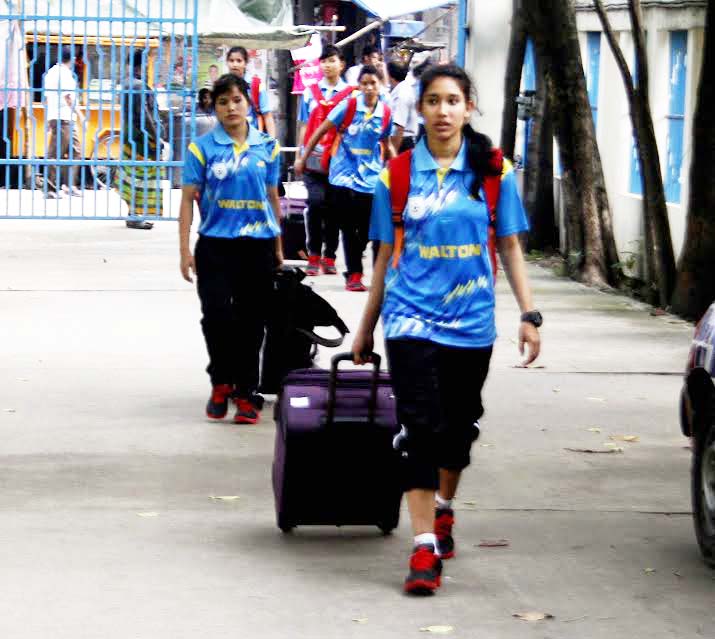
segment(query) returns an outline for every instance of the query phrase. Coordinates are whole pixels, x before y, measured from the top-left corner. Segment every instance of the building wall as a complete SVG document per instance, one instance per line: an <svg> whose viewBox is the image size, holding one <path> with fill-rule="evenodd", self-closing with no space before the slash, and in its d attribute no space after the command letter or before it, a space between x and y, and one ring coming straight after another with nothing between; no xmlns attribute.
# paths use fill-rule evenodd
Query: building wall
<svg viewBox="0 0 715 639"><path fill-rule="evenodd" d="M689 175L692 156L692 123L704 42L705 3L676 3L658 2L644 8L644 25L647 32L651 106L659 148L662 172L665 177L670 87L670 31L681 30L688 31L682 168L681 173L681 195L679 203L667 203L674 249L677 257L683 245L689 188ZM605 36L600 37L600 52L597 139L614 220L614 231L623 262L643 247L642 196L631 193L632 132L628 105L622 78ZM475 121L479 129L491 136L494 141L499 141L503 106L503 83L510 31L511 3L486 0L470 0L470 17L471 33L467 42L466 65L478 85L481 114ZM626 60L633 66L634 48L627 10L613 9L607 12L613 28L617 33ZM588 69L587 32L602 32L600 21L592 9L578 9L576 14L584 69ZM520 121L517 137L517 154L522 149L524 124ZM556 202L561 202L558 176L555 180ZM642 264L636 259L636 272Z"/></svg>

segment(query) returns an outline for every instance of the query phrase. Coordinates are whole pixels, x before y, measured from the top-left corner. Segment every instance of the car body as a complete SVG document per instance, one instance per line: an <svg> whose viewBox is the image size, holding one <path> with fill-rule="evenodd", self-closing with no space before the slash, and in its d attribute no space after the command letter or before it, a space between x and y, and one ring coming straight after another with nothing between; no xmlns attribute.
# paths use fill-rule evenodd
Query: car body
<svg viewBox="0 0 715 639"><path fill-rule="evenodd" d="M693 512L696 535L705 560L710 566L715 567L715 386L712 381L715 376L715 303L713 303L698 324L689 352L681 398L681 427L684 435L691 438L693 454L692 467L692 492Z"/></svg>

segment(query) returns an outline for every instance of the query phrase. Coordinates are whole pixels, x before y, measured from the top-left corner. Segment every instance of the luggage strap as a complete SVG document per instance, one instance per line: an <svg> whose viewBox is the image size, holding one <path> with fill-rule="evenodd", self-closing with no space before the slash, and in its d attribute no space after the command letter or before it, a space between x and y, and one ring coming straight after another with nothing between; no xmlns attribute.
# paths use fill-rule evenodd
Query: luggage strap
<svg viewBox="0 0 715 639"><path fill-rule="evenodd" d="M312 331L306 329L298 328L295 329L297 332L309 338L314 343L325 347L332 348L338 347L342 345L348 330L338 326L335 326L341 334L338 338L326 338L319 335Z"/></svg>

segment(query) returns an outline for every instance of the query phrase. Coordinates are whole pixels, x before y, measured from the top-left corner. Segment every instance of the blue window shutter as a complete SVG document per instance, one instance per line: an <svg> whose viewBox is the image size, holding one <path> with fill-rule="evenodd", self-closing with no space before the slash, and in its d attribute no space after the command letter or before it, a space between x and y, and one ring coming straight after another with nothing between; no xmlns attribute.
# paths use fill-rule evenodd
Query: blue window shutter
<svg viewBox="0 0 715 639"><path fill-rule="evenodd" d="M588 66L587 81L587 90L595 127L597 127L598 119L599 78L600 62L601 32L587 32L587 39Z"/></svg>
<svg viewBox="0 0 715 639"><path fill-rule="evenodd" d="M680 179L682 166L684 122L685 116L685 98L687 67L687 31L672 31L670 35L670 66L668 112L668 135L666 155L665 188L666 200L670 202L679 203L681 199L681 190Z"/></svg>

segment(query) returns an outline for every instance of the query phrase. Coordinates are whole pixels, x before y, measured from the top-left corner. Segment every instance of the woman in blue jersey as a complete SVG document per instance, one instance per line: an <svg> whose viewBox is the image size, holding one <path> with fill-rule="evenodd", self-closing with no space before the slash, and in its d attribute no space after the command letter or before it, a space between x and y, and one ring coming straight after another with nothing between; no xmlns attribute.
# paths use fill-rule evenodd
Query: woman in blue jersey
<svg viewBox="0 0 715 639"><path fill-rule="evenodd" d="M438 65L427 70L422 77L418 109L424 119L425 133L412 153L409 177L409 194L403 216L404 244L396 242L392 213L389 171L383 171L376 188L369 237L380 242L369 298L353 346L354 361L364 364L373 348L373 331L382 312L387 352L402 432L396 444L405 454L405 489L415 537L405 591L416 594L432 594L440 584L442 560L454 556L452 503L462 470L470 464L470 447L478 434L477 421L483 413L480 397L496 335L494 316L494 281L488 251L489 217L483 186L484 177L498 174L490 163L491 142L468 125L472 107L470 78L456 65ZM528 344L527 364L539 356L541 315L534 309L518 234L529 228L512 171L506 161L501 178L495 232L502 263L522 313L519 334L521 351Z"/></svg>
<svg viewBox="0 0 715 639"><path fill-rule="evenodd" d="M259 420L263 399L257 395L259 359L274 268L282 262L278 213L279 146L276 140L249 125L247 117L249 105L249 87L242 78L227 73L216 81L212 93L213 108L218 121L216 127L190 144L183 172L183 184L179 223L181 270L184 279L192 283L191 271L195 272L203 316L201 322L209 357L208 371L212 385L212 392L206 408L208 417L219 420L227 414L229 400L234 399L236 406L235 422L253 424ZM200 212L199 238L192 256L189 240L195 200Z"/></svg>
<svg viewBox="0 0 715 639"><path fill-rule="evenodd" d="M328 202L340 222L347 270L346 290L359 292L367 290L362 281L363 273L362 257L368 241L368 232L373 193L385 158L392 157L393 153L389 138L392 122L389 108L380 98L380 85L377 68L366 64L360 71L359 80L360 94L356 97L343 101L332 110L328 117L316 130L305 146L300 157L295 162L294 169L297 176L302 175L306 159L325 134L332 128L338 129L341 136L340 141L330 162ZM345 121L352 116L351 122Z"/></svg>
<svg viewBox="0 0 715 639"><path fill-rule="evenodd" d="M276 133L275 121L270 105L268 93L262 83L256 76L246 77L246 70L249 60L247 50L241 46L234 46L227 52L226 61L229 72L238 77L245 79L249 87L249 106L248 119L251 125L275 137Z"/></svg>

